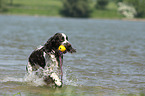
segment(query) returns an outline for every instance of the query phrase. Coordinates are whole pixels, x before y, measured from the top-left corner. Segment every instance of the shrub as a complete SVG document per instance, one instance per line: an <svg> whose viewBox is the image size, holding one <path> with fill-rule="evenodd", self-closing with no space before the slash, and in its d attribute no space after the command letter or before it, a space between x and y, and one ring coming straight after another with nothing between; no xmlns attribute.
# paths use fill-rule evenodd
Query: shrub
<svg viewBox="0 0 145 96"><path fill-rule="evenodd" d="M108 6L109 0L97 0L96 7L98 9L106 9L107 4Z"/></svg>
<svg viewBox="0 0 145 96"><path fill-rule="evenodd" d="M118 5L119 5L118 10L121 14L128 18L134 18L136 14L136 11L134 7L132 6L130 6L126 4L119 2Z"/></svg>
<svg viewBox="0 0 145 96"><path fill-rule="evenodd" d="M133 5L137 12L136 17L145 17L145 0L125 0L123 1L129 4Z"/></svg>
<svg viewBox="0 0 145 96"><path fill-rule="evenodd" d="M63 0L63 10L62 8L61 13L63 16L70 17L89 17L90 13L90 11L89 4L87 3L89 3L88 0Z"/></svg>

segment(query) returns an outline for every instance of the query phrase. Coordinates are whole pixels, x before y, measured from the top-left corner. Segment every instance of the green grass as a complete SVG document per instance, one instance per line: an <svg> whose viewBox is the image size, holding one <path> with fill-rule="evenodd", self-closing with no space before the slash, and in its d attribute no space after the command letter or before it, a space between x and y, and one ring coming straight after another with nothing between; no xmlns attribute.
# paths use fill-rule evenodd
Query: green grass
<svg viewBox="0 0 145 96"><path fill-rule="evenodd" d="M25 15L31 15L46 16L50 16L61 17L60 11L62 8L63 7L62 0L13 0L13 4L11 7L10 2L12 0L7 0L7 11L5 11L1 14L8 14ZM114 2L110 2L108 5L106 10L98 10L94 7L96 2L92 1L91 3L90 1L90 5L92 12L90 16L90 18L103 18L114 19L114 18L116 19L123 18L117 11L117 6Z"/></svg>
<svg viewBox="0 0 145 96"><path fill-rule="evenodd" d="M123 16L119 13L118 13L117 9L117 5L113 2L111 2L107 5L106 10L103 10L95 9L94 5L95 7L95 4L91 4L92 6L91 5L92 10L91 17L94 18L103 18L116 19L123 18Z"/></svg>
<svg viewBox="0 0 145 96"><path fill-rule="evenodd" d="M93 10L93 13L91 15L92 18L103 18L116 19L122 18L122 16L115 10Z"/></svg>
<svg viewBox="0 0 145 96"><path fill-rule="evenodd" d="M59 11L62 7L62 5L61 0L13 0L13 5L11 6L9 2L7 2L9 6L7 7L8 11L3 12L6 14L12 14L27 15L39 15L54 16L60 16Z"/></svg>

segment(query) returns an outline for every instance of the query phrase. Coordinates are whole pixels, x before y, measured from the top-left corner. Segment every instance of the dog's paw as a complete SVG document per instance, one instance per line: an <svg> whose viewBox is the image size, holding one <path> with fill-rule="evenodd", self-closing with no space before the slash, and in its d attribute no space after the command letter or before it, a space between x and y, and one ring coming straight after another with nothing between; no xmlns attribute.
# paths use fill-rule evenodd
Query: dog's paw
<svg viewBox="0 0 145 96"><path fill-rule="evenodd" d="M62 86L61 80L59 78L56 73L52 73L50 76L54 81L57 86L60 87Z"/></svg>

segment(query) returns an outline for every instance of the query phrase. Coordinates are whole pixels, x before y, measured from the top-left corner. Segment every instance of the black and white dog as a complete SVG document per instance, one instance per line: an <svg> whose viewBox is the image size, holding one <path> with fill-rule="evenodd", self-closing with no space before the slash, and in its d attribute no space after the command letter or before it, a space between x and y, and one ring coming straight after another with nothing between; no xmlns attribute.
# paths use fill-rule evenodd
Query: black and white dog
<svg viewBox="0 0 145 96"><path fill-rule="evenodd" d="M41 78L43 78L46 84L54 84L59 87L61 87L63 83L62 80L63 73L62 70L63 56L64 55L59 52L58 48L60 45L64 45L66 49L67 50L63 53L69 52L70 53L76 52L77 51L73 48L72 47L68 40L68 37L63 33L57 33L49 39L48 40L44 45L45 46L41 46L32 52L30 56L28 62L28 66L27 64L26 69L29 75L30 74L33 72L36 72L36 75L40 77Z"/></svg>

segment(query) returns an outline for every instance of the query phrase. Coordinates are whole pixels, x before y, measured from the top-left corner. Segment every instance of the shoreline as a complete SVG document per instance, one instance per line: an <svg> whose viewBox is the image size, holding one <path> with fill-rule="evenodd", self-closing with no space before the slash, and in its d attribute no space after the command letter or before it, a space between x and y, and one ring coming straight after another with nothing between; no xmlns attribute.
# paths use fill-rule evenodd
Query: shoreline
<svg viewBox="0 0 145 96"><path fill-rule="evenodd" d="M21 14L0 14L0 15L13 16L26 16L39 17L49 17L53 18L51 17L58 18L66 18L79 19L95 19L108 20L116 20L129 21L134 21L145 22L145 18L130 18L132 19L126 18L90 18L92 17L88 18L77 18L69 17L55 16L39 15L35 15Z"/></svg>
<svg viewBox="0 0 145 96"><path fill-rule="evenodd" d="M145 18L134 18L130 19L126 18L124 18L121 20L128 21L136 21L145 22Z"/></svg>

